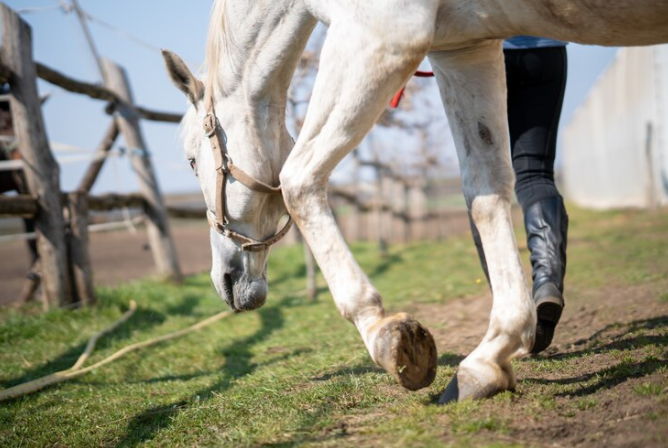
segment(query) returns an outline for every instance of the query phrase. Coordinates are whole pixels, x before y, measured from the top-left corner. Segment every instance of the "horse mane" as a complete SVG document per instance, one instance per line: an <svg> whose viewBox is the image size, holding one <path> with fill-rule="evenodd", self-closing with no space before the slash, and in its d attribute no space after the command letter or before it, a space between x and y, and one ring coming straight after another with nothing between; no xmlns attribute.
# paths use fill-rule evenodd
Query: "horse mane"
<svg viewBox="0 0 668 448"><path fill-rule="evenodd" d="M221 57L224 53L228 53L230 39L228 36L228 30L225 11L227 0L217 0L213 3L208 32L204 67L207 73L205 85L205 91L207 95L211 93L215 94L222 91L222 87L217 82L220 71Z"/></svg>
<svg viewBox="0 0 668 448"><path fill-rule="evenodd" d="M216 94L222 92L222 88L218 82L218 73L220 73L221 55L228 52L228 45L231 39L227 38L226 7L226 0L216 0L212 6L207 37L205 60L200 70L203 75L203 79L205 86L205 95L213 94L215 99ZM201 125L198 120L197 109L190 107L187 111L180 125L179 136L184 148L186 158L194 158L196 154L193 151L200 146L202 138Z"/></svg>

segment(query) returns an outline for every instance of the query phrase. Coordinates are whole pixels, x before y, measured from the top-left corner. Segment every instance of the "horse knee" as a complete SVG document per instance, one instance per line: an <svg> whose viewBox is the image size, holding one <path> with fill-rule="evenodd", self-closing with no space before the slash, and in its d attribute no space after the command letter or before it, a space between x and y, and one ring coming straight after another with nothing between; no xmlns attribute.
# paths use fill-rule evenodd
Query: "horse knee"
<svg viewBox="0 0 668 448"><path fill-rule="evenodd" d="M283 199L287 209L291 216L299 223L305 215L306 207L310 204L317 204L317 199L320 194L324 197L325 189L320 187L320 183L315 180L312 175L305 172L306 170L293 166L296 164L286 163L279 176L281 184Z"/></svg>
<svg viewBox="0 0 668 448"><path fill-rule="evenodd" d="M462 187L466 202L473 215L474 202L482 203L478 208L487 209L496 201L500 200L509 204L512 200L513 191L515 183L515 175L510 161L506 157L496 153L490 160L479 159L474 161L468 161L462 172ZM481 213L485 213L484 209Z"/></svg>
<svg viewBox="0 0 668 448"><path fill-rule="evenodd" d="M471 214L471 217L479 230L481 226L490 225L503 216L503 211L510 213L510 194L499 193L501 194L480 195L474 196L469 202L469 206Z"/></svg>

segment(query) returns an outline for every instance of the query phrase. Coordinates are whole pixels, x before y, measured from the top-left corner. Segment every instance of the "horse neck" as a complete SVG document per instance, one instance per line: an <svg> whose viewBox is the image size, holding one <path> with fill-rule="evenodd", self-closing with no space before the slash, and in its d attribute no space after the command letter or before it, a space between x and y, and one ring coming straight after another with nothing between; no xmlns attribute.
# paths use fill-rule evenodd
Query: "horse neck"
<svg viewBox="0 0 668 448"><path fill-rule="evenodd" d="M217 0L212 15L207 57L211 77L206 88L212 89L218 99L227 104L233 104L244 115L238 119L249 123L248 130L254 134L245 137L259 140L256 145L248 145L261 153L252 156L272 165L272 177L276 177L293 144L285 125L285 114L288 88L298 62L316 22L300 2L292 0Z"/></svg>

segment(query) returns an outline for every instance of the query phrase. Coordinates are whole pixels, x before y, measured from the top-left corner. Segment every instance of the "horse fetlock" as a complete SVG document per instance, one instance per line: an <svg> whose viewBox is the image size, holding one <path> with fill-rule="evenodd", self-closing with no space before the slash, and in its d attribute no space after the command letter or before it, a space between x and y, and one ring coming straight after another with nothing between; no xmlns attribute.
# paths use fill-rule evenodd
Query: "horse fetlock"
<svg viewBox="0 0 668 448"><path fill-rule="evenodd" d="M437 365L437 354L435 342L429 331L416 320L404 312L382 319L375 323L371 329L370 348L371 355L375 362L382 367L400 383L404 388L414 391L429 386L435 378Z"/></svg>
<svg viewBox="0 0 668 448"><path fill-rule="evenodd" d="M514 310L508 310L500 316L494 316L490 323L490 329L486 339L496 339L497 344L493 346L500 346L504 355L511 359L527 354L533 345L535 336L536 326L536 312L532 302L529 302L526 307L520 307Z"/></svg>
<svg viewBox="0 0 668 448"><path fill-rule="evenodd" d="M513 370L509 363L506 363L502 366L492 362L488 362L480 360L472 360L468 358L461 363L456 375L455 375L439 398L439 404L444 404L471 399L480 399L487 398L502 392L509 390L514 391L516 385L516 381Z"/></svg>
<svg viewBox="0 0 668 448"><path fill-rule="evenodd" d="M365 285L361 285L359 289L349 290L347 296L353 299L347 300L337 301L336 305L343 317L356 325L361 332L367 333L369 329L374 327L377 322L385 317L385 311L383 307L382 298L380 294L374 289Z"/></svg>

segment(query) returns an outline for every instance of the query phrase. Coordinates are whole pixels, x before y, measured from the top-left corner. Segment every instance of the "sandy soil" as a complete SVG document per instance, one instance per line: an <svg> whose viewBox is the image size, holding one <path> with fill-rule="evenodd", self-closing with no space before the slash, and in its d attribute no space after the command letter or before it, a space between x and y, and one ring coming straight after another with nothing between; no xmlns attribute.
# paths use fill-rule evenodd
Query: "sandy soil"
<svg viewBox="0 0 668 448"><path fill-rule="evenodd" d="M94 276L94 281L99 285L112 285L153 275L154 265L145 230L140 227L135 235L126 231L116 231L92 234L90 242ZM211 252L209 242L208 225L204 222L185 222L171 224L183 272L187 275L207 271L211 265ZM7 305L16 301L19 296L30 266L30 258L25 243L21 242L0 244L0 305Z"/></svg>
<svg viewBox="0 0 668 448"><path fill-rule="evenodd" d="M122 230L91 234L91 255L93 266L95 285L109 286L154 275L154 265L145 230L142 226L135 235L126 230ZM211 266L211 256L208 226L205 221L185 221L171 220L171 226L183 274L188 275L208 271ZM12 304L18 300L30 267L30 258L25 242L0 243L0 306ZM437 238L440 232L442 236L460 235L470 232L466 212L456 211L444 220L439 231L433 229L429 232L424 231L427 237ZM293 230L277 246L294 243L296 238ZM372 232L376 227L371 226L366 232L366 237L373 241L377 238ZM341 225L345 236L350 223L345 218L341 218ZM519 221L518 210L514 211Z"/></svg>
<svg viewBox="0 0 668 448"><path fill-rule="evenodd" d="M668 384L668 351L651 360L640 353L645 345L665 343L668 333L668 302L657 299L666 290L654 284L590 291L579 296L566 294L567 305L552 346L536 358L551 361L566 361L563 367L543 372L536 379L535 366L521 360L516 363L519 396L540 393L545 395L550 387L575 386L575 390L554 392L554 402L545 409L532 408L532 400L509 404L507 442L520 443L536 446L665 447L668 442L668 427L665 423L668 405L665 401L647 398L637 389L648 383ZM491 304L491 295L474 298L456 300L443 305L420 305L410 311L431 330L436 340L439 353L450 353L444 362L455 365L476 346L486 331ZM478 437L499 443L500 434L488 435L482 434ZM569 411L573 406L580 407L576 419ZM491 409L500 405L491 401L483 404ZM444 442L451 439L444 433Z"/></svg>

